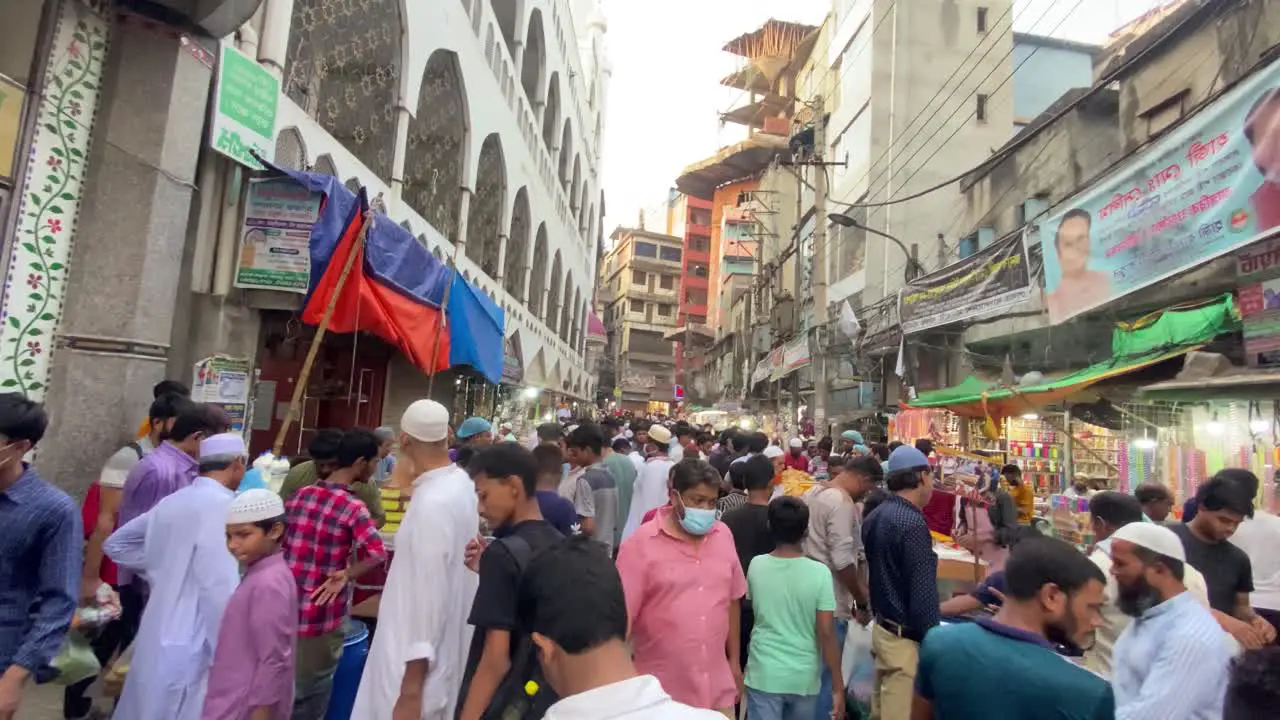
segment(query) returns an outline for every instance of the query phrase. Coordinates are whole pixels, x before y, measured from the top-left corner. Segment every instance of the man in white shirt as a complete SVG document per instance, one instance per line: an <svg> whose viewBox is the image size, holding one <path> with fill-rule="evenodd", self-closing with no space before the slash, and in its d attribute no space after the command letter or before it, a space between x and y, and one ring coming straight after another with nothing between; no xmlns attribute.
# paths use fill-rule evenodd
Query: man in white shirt
<svg viewBox="0 0 1280 720"><path fill-rule="evenodd" d="M1243 521L1229 540L1248 555L1251 565L1254 589L1250 596L1250 606L1274 627L1280 627L1280 517L1262 510L1256 510L1253 517Z"/></svg>
<svg viewBox="0 0 1280 720"><path fill-rule="evenodd" d="M623 542L641 526L644 517L649 511L662 506L668 502L668 486L671 468L675 465L668 454L671 432L661 425L654 425L648 430L647 458L636 479L626 525L621 536Z"/></svg>
<svg viewBox="0 0 1280 720"><path fill-rule="evenodd" d="M247 452L241 435L227 432L200 441L199 475L192 484L167 496L147 512L131 520L107 538L102 551L120 566L147 578L150 594L133 647L134 653L115 717L131 720L197 720L201 717L208 673L224 610L240 579L238 564L226 546L226 516L247 468Z"/></svg>
<svg viewBox="0 0 1280 720"><path fill-rule="evenodd" d="M389 570L379 610L381 631L376 634L360 684L352 717L361 720L403 719L446 720L453 718L472 632L466 620L476 591L477 577L464 566L465 547L478 534L479 518L475 486L466 472L448 460L449 412L442 404L429 400L419 400L410 405L401 419L397 473L405 466L413 479L411 500L395 539L395 557Z"/></svg>
<svg viewBox="0 0 1280 720"><path fill-rule="evenodd" d="M720 712L694 708L674 701L654 676L637 674L627 642L628 614L621 580L613 563L603 547L578 536L541 552L529 563L521 583L519 605L529 609L528 620L544 675L560 699L544 715L545 720L595 720L606 717L616 720L725 720Z"/></svg>

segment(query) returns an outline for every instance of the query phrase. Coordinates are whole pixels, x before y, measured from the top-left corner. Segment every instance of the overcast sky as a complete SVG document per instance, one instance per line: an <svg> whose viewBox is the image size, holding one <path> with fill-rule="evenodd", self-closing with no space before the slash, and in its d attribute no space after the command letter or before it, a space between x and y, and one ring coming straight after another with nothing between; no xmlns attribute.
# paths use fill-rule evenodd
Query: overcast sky
<svg viewBox="0 0 1280 720"><path fill-rule="evenodd" d="M718 80L739 68L739 59L719 50L728 40L758 27L769 17L818 25L832 6L830 0L602 0L609 23L608 44L614 71L609 92L604 150L604 185L608 213L605 228L606 239L615 225L635 225L640 209L658 207L681 169L742 138L737 126L720 127L718 114L742 102L742 92L718 86ZM1158 0L1015 0L1015 29L1100 44L1115 27L1162 3Z"/></svg>

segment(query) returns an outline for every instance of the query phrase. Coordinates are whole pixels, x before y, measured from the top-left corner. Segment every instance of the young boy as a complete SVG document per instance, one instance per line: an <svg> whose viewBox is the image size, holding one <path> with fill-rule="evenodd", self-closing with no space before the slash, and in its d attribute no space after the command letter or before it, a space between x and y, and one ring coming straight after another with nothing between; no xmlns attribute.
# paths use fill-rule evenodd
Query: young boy
<svg viewBox="0 0 1280 720"><path fill-rule="evenodd" d="M568 455L570 462L585 469L581 478L590 490L593 515L583 518L583 533L606 546L610 554L614 552L615 528L617 517L618 493L616 479L603 462L602 456L605 439L602 429L593 423L585 423L572 430L567 439Z"/></svg>
<svg viewBox="0 0 1280 720"><path fill-rule="evenodd" d="M293 647L298 626L298 593L296 581L284 559L281 548L285 519L284 503L279 496L267 489L249 489L231 503L227 520L227 547L245 569L245 575L226 606L210 673L202 716L203 720L283 720L291 714L294 696L294 672Z"/></svg>
<svg viewBox="0 0 1280 720"><path fill-rule="evenodd" d="M772 553L753 558L747 575L748 595L755 615L745 678L748 715L754 720L788 720L819 717L843 718L845 697L840 666L841 658L834 628L835 597L828 567L805 556L801 545L809 524L809 509L802 500L783 496L769 503L767 520L777 547ZM817 708L824 662L833 680L831 708Z"/></svg>
<svg viewBox="0 0 1280 720"><path fill-rule="evenodd" d="M526 674L531 668L517 666L521 659L531 659L528 634L518 621L517 595L522 574L529 561L543 550L560 542L564 538L541 514L537 497L538 466L531 452L512 443L504 443L480 449L467 467L474 481L481 516L500 534L500 538L490 543L479 559L479 581L468 622L475 627L467 660L458 704L460 720L479 720L493 704L493 716L501 714L501 706L523 698L523 688L528 677L513 676L514 682L503 682L509 673ZM538 701L549 705L552 699L539 693Z"/></svg>
<svg viewBox="0 0 1280 720"><path fill-rule="evenodd" d="M562 477L563 454L557 445L541 445L533 450L533 456L537 466L538 478L536 497L543 518L565 536L576 534L578 519L572 502L558 495L557 488Z"/></svg>

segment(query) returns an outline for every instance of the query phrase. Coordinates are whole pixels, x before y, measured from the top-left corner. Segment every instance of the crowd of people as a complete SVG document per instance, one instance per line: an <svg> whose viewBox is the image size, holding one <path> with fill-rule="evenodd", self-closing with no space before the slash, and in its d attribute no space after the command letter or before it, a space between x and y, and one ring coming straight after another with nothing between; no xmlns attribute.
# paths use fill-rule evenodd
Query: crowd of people
<svg viewBox="0 0 1280 720"><path fill-rule="evenodd" d="M1097 544L1090 552L1029 530L1016 467L990 493L993 517L1008 515L1007 561L970 595L940 599L934 543L925 514L935 487L930 443L868 445L857 432L815 441L772 439L762 433L608 418L540 424L526 441L480 417L454 425L445 406L423 399L407 407L397 429L318 431L277 492L253 482L247 447L219 407L194 403L177 382L158 385L144 431L107 461L81 509L25 462L49 423L41 406L17 394L0 395L0 697L0 720L12 719L30 682L55 681L69 630L86 635L103 669L124 679L112 717L122 720L318 720L328 713L359 578L386 569L372 640L351 715L358 720L661 719L841 720L854 714L841 661L850 631L868 627L874 668L869 714L887 720L1014 718L1249 720L1280 715L1280 657L1274 624L1279 519L1253 508L1259 480L1247 470L1227 469L1202 485L1177 522L1167 522L1173 499L1146 487L1135 495L1099 491L1088 497ZM95 717L90 676L65 688L64 713L68 719ZM389 489L410 497L395 534L384 537L382 494ZM118 612L100 627L79 627L83 609L102 602L104 583ZM787 472L804 472L815 480L797 496L782 492Z"/></svg>

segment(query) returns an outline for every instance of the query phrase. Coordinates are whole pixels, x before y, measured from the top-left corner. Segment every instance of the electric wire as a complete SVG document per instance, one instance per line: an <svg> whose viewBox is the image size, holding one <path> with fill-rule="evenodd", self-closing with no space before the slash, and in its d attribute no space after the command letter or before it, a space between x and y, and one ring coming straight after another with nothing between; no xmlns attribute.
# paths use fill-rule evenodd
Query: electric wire
<svg viewBox="0 0 1280 720"><path fill-rule="evenodd" d="M1041 125L1032 130L1025 131L994 155L981 163L953 177L928 188L899 197L881 201L857 203L837 202L847 209L881 207L909 202L959 182L971 174L985 167L998 164L1012 155L1021 147L1039 135L1047 127L1053 124L1109 86L1122 74L1126 72L1148 54L1156 50L1163 49L1164 42L1192 21L1199 17L1199 10L1192 12L1158 39L1145 47L1097 82L1081 96L1056 112ZM1201 4L1201 9L1209 4L1209 0L1190 0Z"/></svg>

